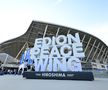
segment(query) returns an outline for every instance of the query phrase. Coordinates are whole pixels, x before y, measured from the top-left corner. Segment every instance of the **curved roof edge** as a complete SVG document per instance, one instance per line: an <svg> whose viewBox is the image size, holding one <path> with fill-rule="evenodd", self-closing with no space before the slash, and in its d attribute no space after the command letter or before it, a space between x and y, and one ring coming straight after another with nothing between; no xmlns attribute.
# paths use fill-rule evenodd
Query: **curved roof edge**
<svg viewBox="0 0 108 90"><path fill-rule="evenodd" d="M95 38L99 40L102 42L108 47L108 45L104 42L102 41L103 40L94 35L85 31L78 29L72 27L59 24L52 23L44 21L37 20L33 20L31 23L31 24L36 22L43 23L51 25L60 26L61 27L73 29L80 32L87 34L94 37ZM25 31L24 35L26 33ZM28 27L28 29L29 29L29 28Z"/></svg>
<svg viewBox="0 0 108 90"><path fill-rule="evenodd" d="M5 41L1 43L0 44L5 44L7 42L11 41L20 37L26 34L29 29L33 23L38 22L38 23L42 23L46 24L53 25L60 27L66 28L73 29L79 32L87 34L101 41L104 45L108 47L108 45L99 38L91 34L89 34L89 33L82 30L81 30L67 26L53 23L42 21L37 20L33 20L25 33L19 36L18 36L15 38Z"/></svg>

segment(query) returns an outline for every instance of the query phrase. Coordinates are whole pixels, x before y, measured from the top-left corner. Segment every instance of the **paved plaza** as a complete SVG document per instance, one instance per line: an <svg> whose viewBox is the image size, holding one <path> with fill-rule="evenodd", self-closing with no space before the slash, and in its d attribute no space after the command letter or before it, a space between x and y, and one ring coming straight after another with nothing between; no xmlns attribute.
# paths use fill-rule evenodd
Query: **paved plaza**
<svg viewBox="0 0 108 90"><path fill-rule="evenodd" d="M67 80L47 80L27 79L24 78L20 75L2 75L4 76L0 76L0 90L108 90L108 78L97 78L93 81L83 81Z"/></svg>

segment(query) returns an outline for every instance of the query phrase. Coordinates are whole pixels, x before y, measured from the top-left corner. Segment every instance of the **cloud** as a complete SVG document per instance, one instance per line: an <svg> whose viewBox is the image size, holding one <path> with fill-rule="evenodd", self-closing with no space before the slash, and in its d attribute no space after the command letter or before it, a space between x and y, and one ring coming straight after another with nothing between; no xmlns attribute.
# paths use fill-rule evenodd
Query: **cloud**
<svg viewBox="0 0 108 90"><path fill-rule="evenodd" d="M55 4L56 5L57 5L63 2L63 0L57 0Z"/></svg>

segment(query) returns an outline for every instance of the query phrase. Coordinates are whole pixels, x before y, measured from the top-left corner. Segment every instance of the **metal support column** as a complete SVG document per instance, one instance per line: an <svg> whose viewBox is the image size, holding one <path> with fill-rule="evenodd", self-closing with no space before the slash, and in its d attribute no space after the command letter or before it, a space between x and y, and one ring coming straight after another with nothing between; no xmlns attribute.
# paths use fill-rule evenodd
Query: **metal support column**
<svg viewBox="0 0 108 90"><path fill-rule="evenodd" d="M67 33L68 35L70 32L70 28Z"/></svg>
<svg viewBox="0 0 108 90"><path fill-rule="evenodd" d="M20 54L27 44L27 41L20 50L16 56L15 59L17 59Z"/></svg>
<svg viewBox="0 0 108 90"><path fill-rule="evenodd" d="M86 34L85 36L85 33L81 41L83 42L85 38Z"/></svg>
<svg viewBox="0 0 108 90"><path fill-rule="evenodd" d="M87 41L87 46L86 46L84 51L85 53L87 49L92 38L91 36L88 42Z"/></svg>
<svg viewBox="0 0 108 90"><path fill-rule="evenodd" d="M60 28L60 26L57 30L56 35L57 38Z"/></svg>
<svg viewBox="0 0 108 90"><path fill-rule="evenodd" d="M108 56L107 54L106 62L108 62Z"/></svg>
<svg viewBox="0 0 108 90"><path fill-rule="evenodd" d="M100 45L100 41L96 49L92 58L92 60L93 60L97 52Z"/></svg>
<svg viewBox="0 0 108 90"><path fill-rule="evenodd" d="M27 43L27 48L29 48L28 41Z"/></svg>
<svg viewBox="0 0 108 90"><path fill-rule="evenodd" d="M7 54L5 59L3 63L5 65L9 55Z"/></svg>
<svg viewBox="0 0 108 90"><path fill-rule="evenodd" d="M45 37L48 26L49 25L46 25L45 30L43 35L43 39Z"/></svg>
<svg viewBox="0 0 108 90"><path fill-rule="evenodd" d="M102 55L101 56L100 60L101 62L104 54L105 54L106 48L105 48Z"/></svg>
<svg viewBox="0 0 108 90"><path fill-rule="evenodd" d="M106 60L105 59L108 53L108 51L106 51L106 53L103 59L105 62Z"/></svg>
<svg viewBox="0 0 108 90"><path fill-rule="evenodd" d="M103 47L103 44L102 46L99 53L98 52L97 59L98 59L102 51Z"/></svg>
<svg viewBox="0 0 108 90"><path fill-rule="evenodd" d="M92 52L96 42L96 40L95 40L91 49L86 59L86 63L87 62L90 56L91 52Z"/></svg>

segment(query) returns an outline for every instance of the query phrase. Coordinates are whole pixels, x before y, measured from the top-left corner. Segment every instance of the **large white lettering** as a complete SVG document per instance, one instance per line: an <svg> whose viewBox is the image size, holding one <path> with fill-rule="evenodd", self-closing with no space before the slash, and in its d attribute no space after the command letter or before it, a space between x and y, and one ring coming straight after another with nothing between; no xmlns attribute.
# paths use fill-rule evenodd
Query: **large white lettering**
<svg viewBox="0 0 108 90"><path fill-rule="evenodd" d="M83 46L81 42L80 43L80 38L78 33L75 33L75 36L74 36L70 34L66 35L68 36L62 35L57 36L59 37L54 37L54 35L51 39L51 37L39 38L35 40L35 43L33 49L32 47L30 54L31 52L31 57L35 62L35 71L82 71L81 62L81 58L85 57L85 55L83 51Z"/></svg>

